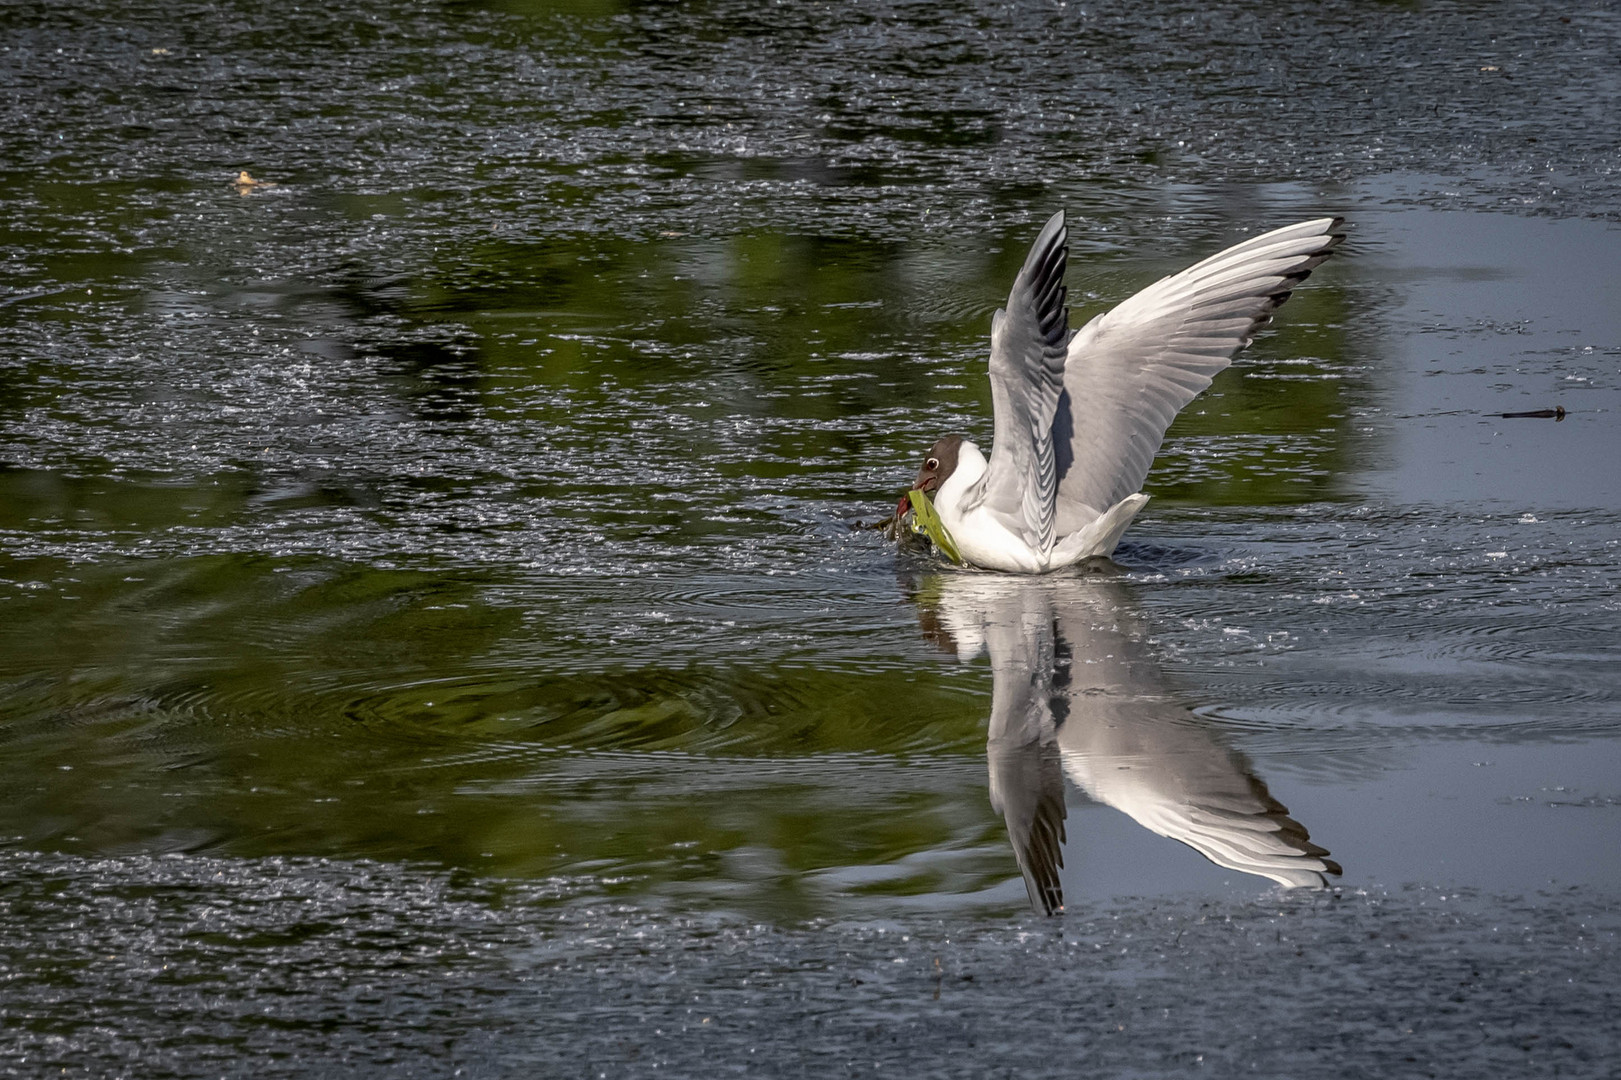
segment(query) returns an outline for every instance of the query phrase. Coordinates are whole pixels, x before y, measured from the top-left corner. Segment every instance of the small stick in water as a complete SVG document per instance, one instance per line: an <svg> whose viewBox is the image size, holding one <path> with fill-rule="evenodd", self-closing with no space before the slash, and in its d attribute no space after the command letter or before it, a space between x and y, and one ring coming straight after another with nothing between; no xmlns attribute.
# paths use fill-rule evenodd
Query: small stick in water
<svg viewBox="0 0 1621 1080"><path fill-rule="evenodd" d="M1504 418L1552 418L1558 421L1562 421L1566 414L1562 405L1555 408L1518 412L1507 412L1500 415Z"/></svg>

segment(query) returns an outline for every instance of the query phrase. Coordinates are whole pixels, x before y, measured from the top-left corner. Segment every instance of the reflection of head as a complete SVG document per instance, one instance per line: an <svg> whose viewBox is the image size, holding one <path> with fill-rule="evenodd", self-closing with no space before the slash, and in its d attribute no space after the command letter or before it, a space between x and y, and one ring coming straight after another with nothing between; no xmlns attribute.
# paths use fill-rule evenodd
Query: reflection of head
<svg viewBox="0 0 1621 1080"><path fill-rule="evenodd" d="M993 674L992 709L988 730L991 800L1005 819L1035 907L1049 912L1063 906L1058 881L1065 814L1062 779L1065 774L1092 799L1117 808L1159 835L1182 841L1218 865L1271 879L1286 887L1322 887L1340 869L1270 793L1242 755L1223 744L1218 731L1169 694L1122 582L1097 576L1033 578L978 574L943 574L922 589L920 617L935 634L949 637L962 660L988 652Z"/></svg>

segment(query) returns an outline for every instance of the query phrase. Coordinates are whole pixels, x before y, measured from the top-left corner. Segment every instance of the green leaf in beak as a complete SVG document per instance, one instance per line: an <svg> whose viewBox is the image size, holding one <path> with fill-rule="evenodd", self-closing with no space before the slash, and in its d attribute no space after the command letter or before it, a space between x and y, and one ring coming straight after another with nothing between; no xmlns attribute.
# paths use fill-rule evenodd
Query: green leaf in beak
<svg viewBox="0 0 1621 1080"><path fill-rule="evenodd" d="M915 533L925 534L935 547L944 554L956 565L962 565L963 561L961 554L925 492L913 489L907 493L913 513L911 529Z"/></svg>

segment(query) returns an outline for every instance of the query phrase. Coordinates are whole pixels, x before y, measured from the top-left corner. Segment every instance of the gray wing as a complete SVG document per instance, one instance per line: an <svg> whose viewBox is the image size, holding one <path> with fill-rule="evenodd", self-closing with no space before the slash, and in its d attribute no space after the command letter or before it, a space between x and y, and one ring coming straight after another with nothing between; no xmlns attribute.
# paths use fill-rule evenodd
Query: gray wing
<svg viewBox="0 0 1621 1080"><path fill-rule="evenodd" d="M1058 476L1056 535L1062 538L1141 488L1171 421L1251 339L1312 269L1321 264L1343 238L1341 218L1323 218L1283 228L1246 241L1150 286L1082 327L1069 344L1062 397L1055 418L1054 438Z"/></svg>
<svg viewBox="0 0 1621 1080"><path fill-rule="evenodd" d="M1046 550L1053 540L1058 477L1053 436L1054 422L1063 388L1069 334L1064 279L1067 262L1067 233L1062 210L1046 222L1012 287L1006 307L993 315L989 372L992 386L994 437L988 468L976 500L1037 550Z"/></svg>

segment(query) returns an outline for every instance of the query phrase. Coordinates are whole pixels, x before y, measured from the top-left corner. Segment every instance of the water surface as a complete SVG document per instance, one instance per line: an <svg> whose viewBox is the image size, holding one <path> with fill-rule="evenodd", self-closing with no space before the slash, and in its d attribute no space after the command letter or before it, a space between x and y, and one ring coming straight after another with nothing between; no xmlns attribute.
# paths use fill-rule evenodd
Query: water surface
<svg viewBox="0 0 1621 1080"><path fill-rule="evenodd" d="M965 314L943 344L913 352L914 320L882 318L939 299L917 287L859 306L817 305L821 325L887 332L862 350L817 348L775 368L708 351L657 370L642 345L574 316L482 311L479 320L525 319L606 355L549 377L542 339L415 359L305 339L298 357L175 352L127 342L37 359L17 404L3 504L10 617L7 622L8 835L26 847L92 853L165 850L409 858L503 874L584 876L613 891L717 891L746 906L810 915L864 895L1007 898L1008 854L984 794L990 671L939 651L922 596L951 576L855 525L881 517L934 433L985 428L982 312ZM1426 860L1303 807L1351 784L1361 801L1400 798L1413 830L1448 812L1399 794L1412 755L1466 741L1473 757L1547 760L1531 788L1458 777L1447 788L1536 801L1615 748L1616 507L1616 321L1602 294L1618 272L1610 226L1396 207L1369 185L1345 257L1320 271L1252 351L1177 423L1147 488L1156 498L1104 577L1133 644L1157 657L1156 694L1175 696L1274 782L1307 786L1286 802L1336 851L1363 848L1348 881L1425 880ZM1517 848L1544 851L1551 829L1521 816L1493 833L1506 852L1460 880L1500 884ZM1117 851L1088 858L1084 888L1133 891L1136 856ZM994 304L1005 273L936 251L897 257L942 262ZM1152 277L1159 265L1091 269L1115 296ZM16 335L45 334L36 299L8 307ZM1565 406L1565 420L1502 419L1502 411ZM1563 276L1554 266L1574 245L1599 262ZM145 299L124 315L142 326L173 321ZM1612 865L1572 860L1575 879L1611 881ZM217 314L207 317L251 335L261 317ZM1613 839L1613 814L1597 813L1577 826ZM811 261L806 273L843 282L839 264ZM1612 802L1616 792L1585 782L1577 798ZM726 277L709 288L724 306L738 284ZM793 335L765 311L759 333Z"/></svg>
<svg viewBox="0 0 1621 1080"><path fill-rule="evenodd" d="M1137 990L1134 967L1093 986L1028 933L1164 948L1215 911L1272 942L1270 1001L1339 970L1388 984L1392 967L1358 945L1388 917L1414 933L1413 970L1451 977L1450 950L1493 959L1491 1002L1423 1045L1445 1072L1472 1059L1438 1052L1489 1010L1526 997L1509 976L1547 952L1604 996L1614 928L1594 920L1621 884L1620 504L1616 12L1410 5L1085 7L882 6L834 20L812 6L428 4L304 11L247 3L15 6L0 19L0 826L12 1009L33 1062L114 1061L206 1006L181 989L154 1013L67 943L106 936L90 896L153 904L124 955L182 964L193 928L223 918L199 971L270 955L339 972L285 1007L318 1033L345 986L368 984L378 941L336 931L351 901L423 963L408 976L427 1000L454 982L446 1031L509 1031L473 1003L570 970L585 939L612 950L652 935L733 956L764 947L775 969L834 971L819 933L876 966L891 961L875 929L973 936L1006 990L979 1002L993 1018L1040 995L1014 979L1035 957L1077 1003ZM965 603L963 578L858 526L884 516L938 434L988 434L987 325L1041 220L1061 206L1071 214L1070 300L1077 323L1164 274L1264 228L1330 212L1347 216L1351 238L1172 429L1116 563L1027 595L1017 582ZM1022 679L1065 709L1149 726L1129 753L1063 744L1030 758L1049 825L1062 822L1064 921L1034 917L993 749L999 696ZM1194 845L1104 777L1124 770L1219 788L1344 870L1304 896ZM1198 962L1176 976L1208 999L1213 1063L1287 1071L1315 1059L1278 1043L1250 1058L1220 971ZM1576 999L1547 994L1540 1021L1572 1075L1603 1059ZM450 1059L384 1018L358 1040L430 1070ZM219 1064L178 1034L161 1068L184 1076ZM1551 937L1502 946L1490 926L1542 919ZM1291 969L1290 930L1334 963ZM510 1067L523 1056L473 1039L470 1061ZM973 647L1018 631L1007 665ZM326 915L260 904L286 888ZM72 978L35 960L59 950L80 958ZM626 1065L635 1056L604 1044L581 1060ZM1391 1008L1435 1011L1416 982ZM252 1008L214 1030L228 1045ZM1563 420L1503 418L1560 406Z"/></svg>

